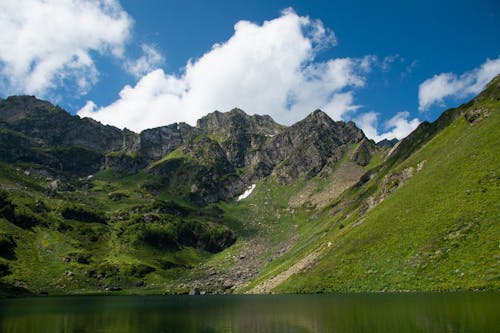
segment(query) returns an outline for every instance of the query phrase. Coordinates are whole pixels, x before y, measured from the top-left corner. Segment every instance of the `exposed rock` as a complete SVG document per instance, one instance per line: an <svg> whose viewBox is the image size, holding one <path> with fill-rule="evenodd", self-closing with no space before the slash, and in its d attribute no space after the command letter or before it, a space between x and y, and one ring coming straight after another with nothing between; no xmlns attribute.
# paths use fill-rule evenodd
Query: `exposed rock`
<svg viewBox="0 0 500 333"><path fill-rule="evenodd" d="M194 130L192 127L185 123L175 123L170 125L146 130L140 133L139 153L143 160L145 160L147 164L162 158L177 148L185 142Z"/></svg>
<svg viewBox="0 0 500 333"><path fill-rule="evenodd" d="M81 119L80 117L71 115L62 109L45 101L39 100L32 96L11 96L4 100L0 101L0 119L8 123L11 128L33 138L46 145L57 146L84 146L101 153L122 148L123 140L123 132L117 128L110 126L105 126L92 119L87 118Z"/></svg>
<svg viewBox="0 0 500 333"><path fill-rule="evenodd" d="M359 215L362 216L367 212L382 202L387 196L396 191L401 187L413 176L415 172L415 168L411 167L408 167L399 172L391 173L387 174L383 179L377 192L373 195L367 198L359 211Z"/></svg>
<svg viewBox="0 0 500 333"><path fill-rule="evenodd" d="M260 149L265 142L267 138L275 136L282 131L284 127L274 122L272 117L256 115L250 116L239 109L234 109L229 112L223 113L216 111L198 120L197 127L204 133L217 138L226 153L227 160L237 168L251 164L247 157L250 150L256 151Z"/></svg>
<svg viewBox="0 0 500 333"><path fill-rule="evenodd" d="M489 116L489 113L488 109L482 106L478 106L480 107L469 109L464 115L466 120L470 123L476 123Z"/></svg>
<svg viewBox="0 0 500 333"><path fill-rule="evenodd" d="M367 166L370 161L374 153L378 151L377 147L374 143L374 142L366 138L363 138L359 145L352 156L351 160L361 166Z"/></svg>
<svg viewBox="0 0 500 333"><path fill-rule="evenodd" d="M302 177L310 178L316 175L329 162L335 162L340 160L345 154L347 145L359 143L364 137L364 133L351 122L346 123L341 121L335 122L320 110L316 110L303 120L293 125L280 134L273 138L266 146L266 154L268 161L277 166L272 173L280 183L290 183Z"/></svg>
<svg viewBox="0 0 500 333"><path fill-rule="evenodd" d="M421 162L417 164L417 172L422 171L427 161L428 160L422 160Z"/></svg>
<svg viewBox="0 0 500 333"><path fill-rule="evenodd" d="M387 148L391 148L395 146L399 141L398 139L394 138L390 140L386 139L384 139L376 143L377 146Z"/></svg>
<svg viewBox="0 0 500 333"><path fill-rule="evenodd" d="M105 155L103 169L109 169L115 171L119 175L124 176L136 174L141 168L145 167L145 162L139 159L137 155L133 155L122 152L115 153L110 153Z"/></svg>
<svg viewBox="0 0 500 333"><path fill-rule="evenodd" d="M57 191L59 187L59 180L55 179L57 180L50 181L47 185L47 189L51 191Z"/></svg>
<svg viewBox="0 0 500 333"><path fill-rule="evenodd" d="M58 107L30 96L14 96L0 101L0 128L6 128L0 131L0 159L10 162L25 162L39 164L51 171L50 176L60 173L81 177L106 169L113 170L117 176L133 175L144 169L161 180L159 186L196 203L205 204L237 197L250 185L262 178L272 174L281 183L291 183L302 177L309 178L319 173L326 165L341 160L350 145L363 141L352 159L360 165L367 165L374 147L353 123L335 122L322 111L317 110L301 121L290 127L279 125L270 116L248 115L238 108L225 113L215 111L198 120L196 128L182 123L145 130L139 134L109 126L105 126L91 119L71 115ZM59 190L55 183L49 183L49 191Z"/></svg>
<svg viewBox="0 0 500 333"><path fill-rule="evenodd" d="M200 289L196 287L192 288L189 292L189 295L193 296L196 295L200 295Z"/></svg>

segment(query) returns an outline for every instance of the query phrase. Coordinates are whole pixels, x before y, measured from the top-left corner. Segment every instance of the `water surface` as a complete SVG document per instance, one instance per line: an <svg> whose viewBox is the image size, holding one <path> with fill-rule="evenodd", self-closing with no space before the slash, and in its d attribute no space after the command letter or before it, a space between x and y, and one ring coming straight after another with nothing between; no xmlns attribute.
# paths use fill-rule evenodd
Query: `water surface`
<svg viewBox="0 0 500 333"><path fill-rule="evenodd" d="M434 293L428 294L365 294L343 295L288 295L240 296L236 295L204 296L100 296L32 298L4 300L0 301L0 332L174 332L240 332L244 333L315 332L500 332L500 293Z"/></svg>

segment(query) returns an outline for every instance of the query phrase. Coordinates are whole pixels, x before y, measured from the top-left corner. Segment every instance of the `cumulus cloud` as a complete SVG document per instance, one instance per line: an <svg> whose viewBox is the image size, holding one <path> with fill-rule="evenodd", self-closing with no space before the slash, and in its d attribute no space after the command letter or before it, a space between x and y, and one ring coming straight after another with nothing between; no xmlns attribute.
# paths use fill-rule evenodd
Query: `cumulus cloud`
<svg viewBox="0 0 500 333"><path fill-rule="evenodd" d="M470 71L466 72L459 76L453 73L442 73L424 81L419 87L419 111L427 111L432 105L437 104L444 107L444 99L448 97L463 98L479 93L493 77L500 73L500 57L492 60L487 59L481 66Z"/></svg>
<svg viewBox="0 0 500 333"><path fill-rule="evenodd" d="M138 58L134 60L129 60L125 61L124 66L125 70L136 77L139 78L156 69L160 68L164 64L165 60L163 55L152 45L146 44L142 44L141 47L143 54Z"/></svg>
<svg viewBox="0 0 500 333"><path fill-rule="evenodd" d="M269 114L279 122L287 124L297 121L316 108L321 108L333 118L338 119L358 108L353 102L353 88L364 86L366 73L370 71L375 57L353 58L341 58L318 62L315 58L319 50L336 44L335 34L319 21L300 16L288 8L278 18L265 22L261 25L246 21L240 21L235 25L233 36L225 42L216 44L199 59L190 60L181 75L166 73L161 69L156 69L141 77L135 86L125 86L121 91L117 100L109 105L97 107L91 100L77 113L82 117L91 117L104 123L139 131L143 129L183 121L192 124L200 117L215 110L225 111L238 107L250 113Z"/></svg>
<svg viewBox="0 0 500 333"><path fill-rule="evenodd" d="M110 55L121 58L124 52L124 45L129 37L132 20L116 0L1 0L0 5L0 86L4 93L28 93L43 96L53 88L63 85L73 85L80 94L87 92L98 79L98 72L92 58L92 52Z"/></svg>
<svg viewBox="0 0 500 333"><path fill-rule="evenodd" d="M362 114L355 119L356 124L360 127L368 138L373 139L376 143L384 139L392 139L394 138L401 139L405 137L415 129L420 124L420 120L416 118L409 120L411 114L407 111L403 111L398 113L393 117L384 123L383 127L385 132L379 134L378 127L378 122L379 114L374 112L370 112Z"/></svg>

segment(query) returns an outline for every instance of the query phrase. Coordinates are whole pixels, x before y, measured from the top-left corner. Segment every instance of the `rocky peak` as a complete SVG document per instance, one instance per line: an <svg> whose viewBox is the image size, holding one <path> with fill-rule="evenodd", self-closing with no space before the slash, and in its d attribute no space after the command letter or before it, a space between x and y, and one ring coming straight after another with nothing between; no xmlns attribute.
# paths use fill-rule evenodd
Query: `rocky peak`
<svg viewBox="0 0 500 333"><path fill-rule="evenodd" d="M11 129L33 138L43 146L58 147L78 146L90 148L100 153L109 151L122 149L124 141L121 130L112 126L106 126L92 119L87 118L81 119L80 117L71 115L61 108L46 101L40 100L32 96L12 96L0 102L0 119L6 122Z"/></svg>
<svg viewBox="0 0 500 333"><path fill-rule="evenodd" d="M269 136L271 135L275 135L281 131L284 127L274 122L275 121L269 116L264 116L256 115L250 116L240 109L236 108L228 112L224 113L217 111L211 113L203 117L197 121L197 128L207 133L215 136L221 139L221 141L243 134L253 134Z"/></svg>
<svg viewBox="0 0 500 333"><path fill-rule="evenodd" d="M235 167L239 168L248 165L247 152L251 150L260 150L268 138L272 137L283 131L284 126L277 124L270 116L248 115L240 109L236 108L228 112L224 113L216 111L205 116L197 121L197 129L202 133L209 135L220 143L222 148L226 153L227 158Z"/></svg>
<svg viewBox="0 0 500 333"><path fill-rule="evenodd" d="M394 138L390 140L386 139L384 139L378 142L377 145L377 146L381 147L390 148L394 147L399 141L398 139Z"/></svg>
<svg viewBox="0 0 500 333"><path fill-rule="evenodd" d="M11 96L4 100L0 100L0 120L11 123L21 120L33 115L38 114L44 115L48 113L54 113L67 114L64 110L51 104L50 102L38 99L33 96L24 95L20 96Z"/></svg>
<svg viewBox="0 0 500 333"><path fill-rule="evenodd" d="M342 121L334 122L327 114L320 110L316 110L310 114L304 119L291 126L275 137L271 141L266 147L268 159L277 166L272 173L283 183L290 183L302 176L311 177L315 175L328 163L338 161L343 157L347 150L347 145L352 144L356 144L365 138L364 133L351 122L346 123Z"/></svg>
<svg viewBox="0 0 500 333"><path fill-rule="evenodd" d="M280 182L289 183L303 177L312 177L319 173L328 163L334 163L343 157L351 144L357 144L366 137L352 122L333 121L324 111L316 110L301 121L289 127L278 125L270 116L248 115L239 108L224 113L216 111L199 119L195 128L183 122L146 130L138 134L102 124L92 119L73 116L58 107L30 96L17 96L0 101L0 124L13 132L20 133L15 139L19 140L25 138L21 154L10 154L9 161L19 161L32 162L77 174L89 174L102 169L112 169L123 175L133 174L161 160L177 149L184 158L169 158L149 169L151 173L164 179L176 177L175 182L165 180L167 186L180 187L203 202L230 199L251 182L273 174ZM354 159L360 164L368 163L372 147L367 143L362 145ZM13 142L14 138L0 132L0 148L4 147L6 152L11 152L9 142ZM41 147L45 155L39 154Z"/></svg>
<svg viewBox="0 0 500 333"><path fill-rule="evenodd" d="M302 144L306 141L312 143L321 145L326 144L330 146L333 144L340 145L338 144L356 143L365 138L364 134L353 122L333 121L327 114L320 110L316 110L307 116L307 117L293 125L283 132L283 135L288 136L295 146Z"/></svg>
<svg viewBox="0 0 500 333"><path fill-rule="evenodd" d="M330 123L334 121L326 114L326 113L319 109L316 109L316 110L310 113L307 117L302 120L302 122L307 123Z"/></svg>

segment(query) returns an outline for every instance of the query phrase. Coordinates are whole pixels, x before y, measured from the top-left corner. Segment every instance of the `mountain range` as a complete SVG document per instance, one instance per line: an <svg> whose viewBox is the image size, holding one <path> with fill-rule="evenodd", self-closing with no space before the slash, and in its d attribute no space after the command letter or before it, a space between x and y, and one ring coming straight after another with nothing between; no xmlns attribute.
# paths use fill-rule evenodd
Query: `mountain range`
<svg viewBox="0 0 500 333"><path fill-rule="evenodd" d="M216 111L198 120L195 127L182 122L138 132L103 125L91 119L70 115L65 110L32 96L11 96L0 102L0 294L175 293L240 293L499 289L500 283L498 267L500 155L498 135L500 96L500 77L496 77L481 94L462 106L445 111L434 123L424 122L405 139L373 142L352 122L335 121L318 109L290 127L281 125L268 116L248 115L238 108L225 113Z"/></svg>

